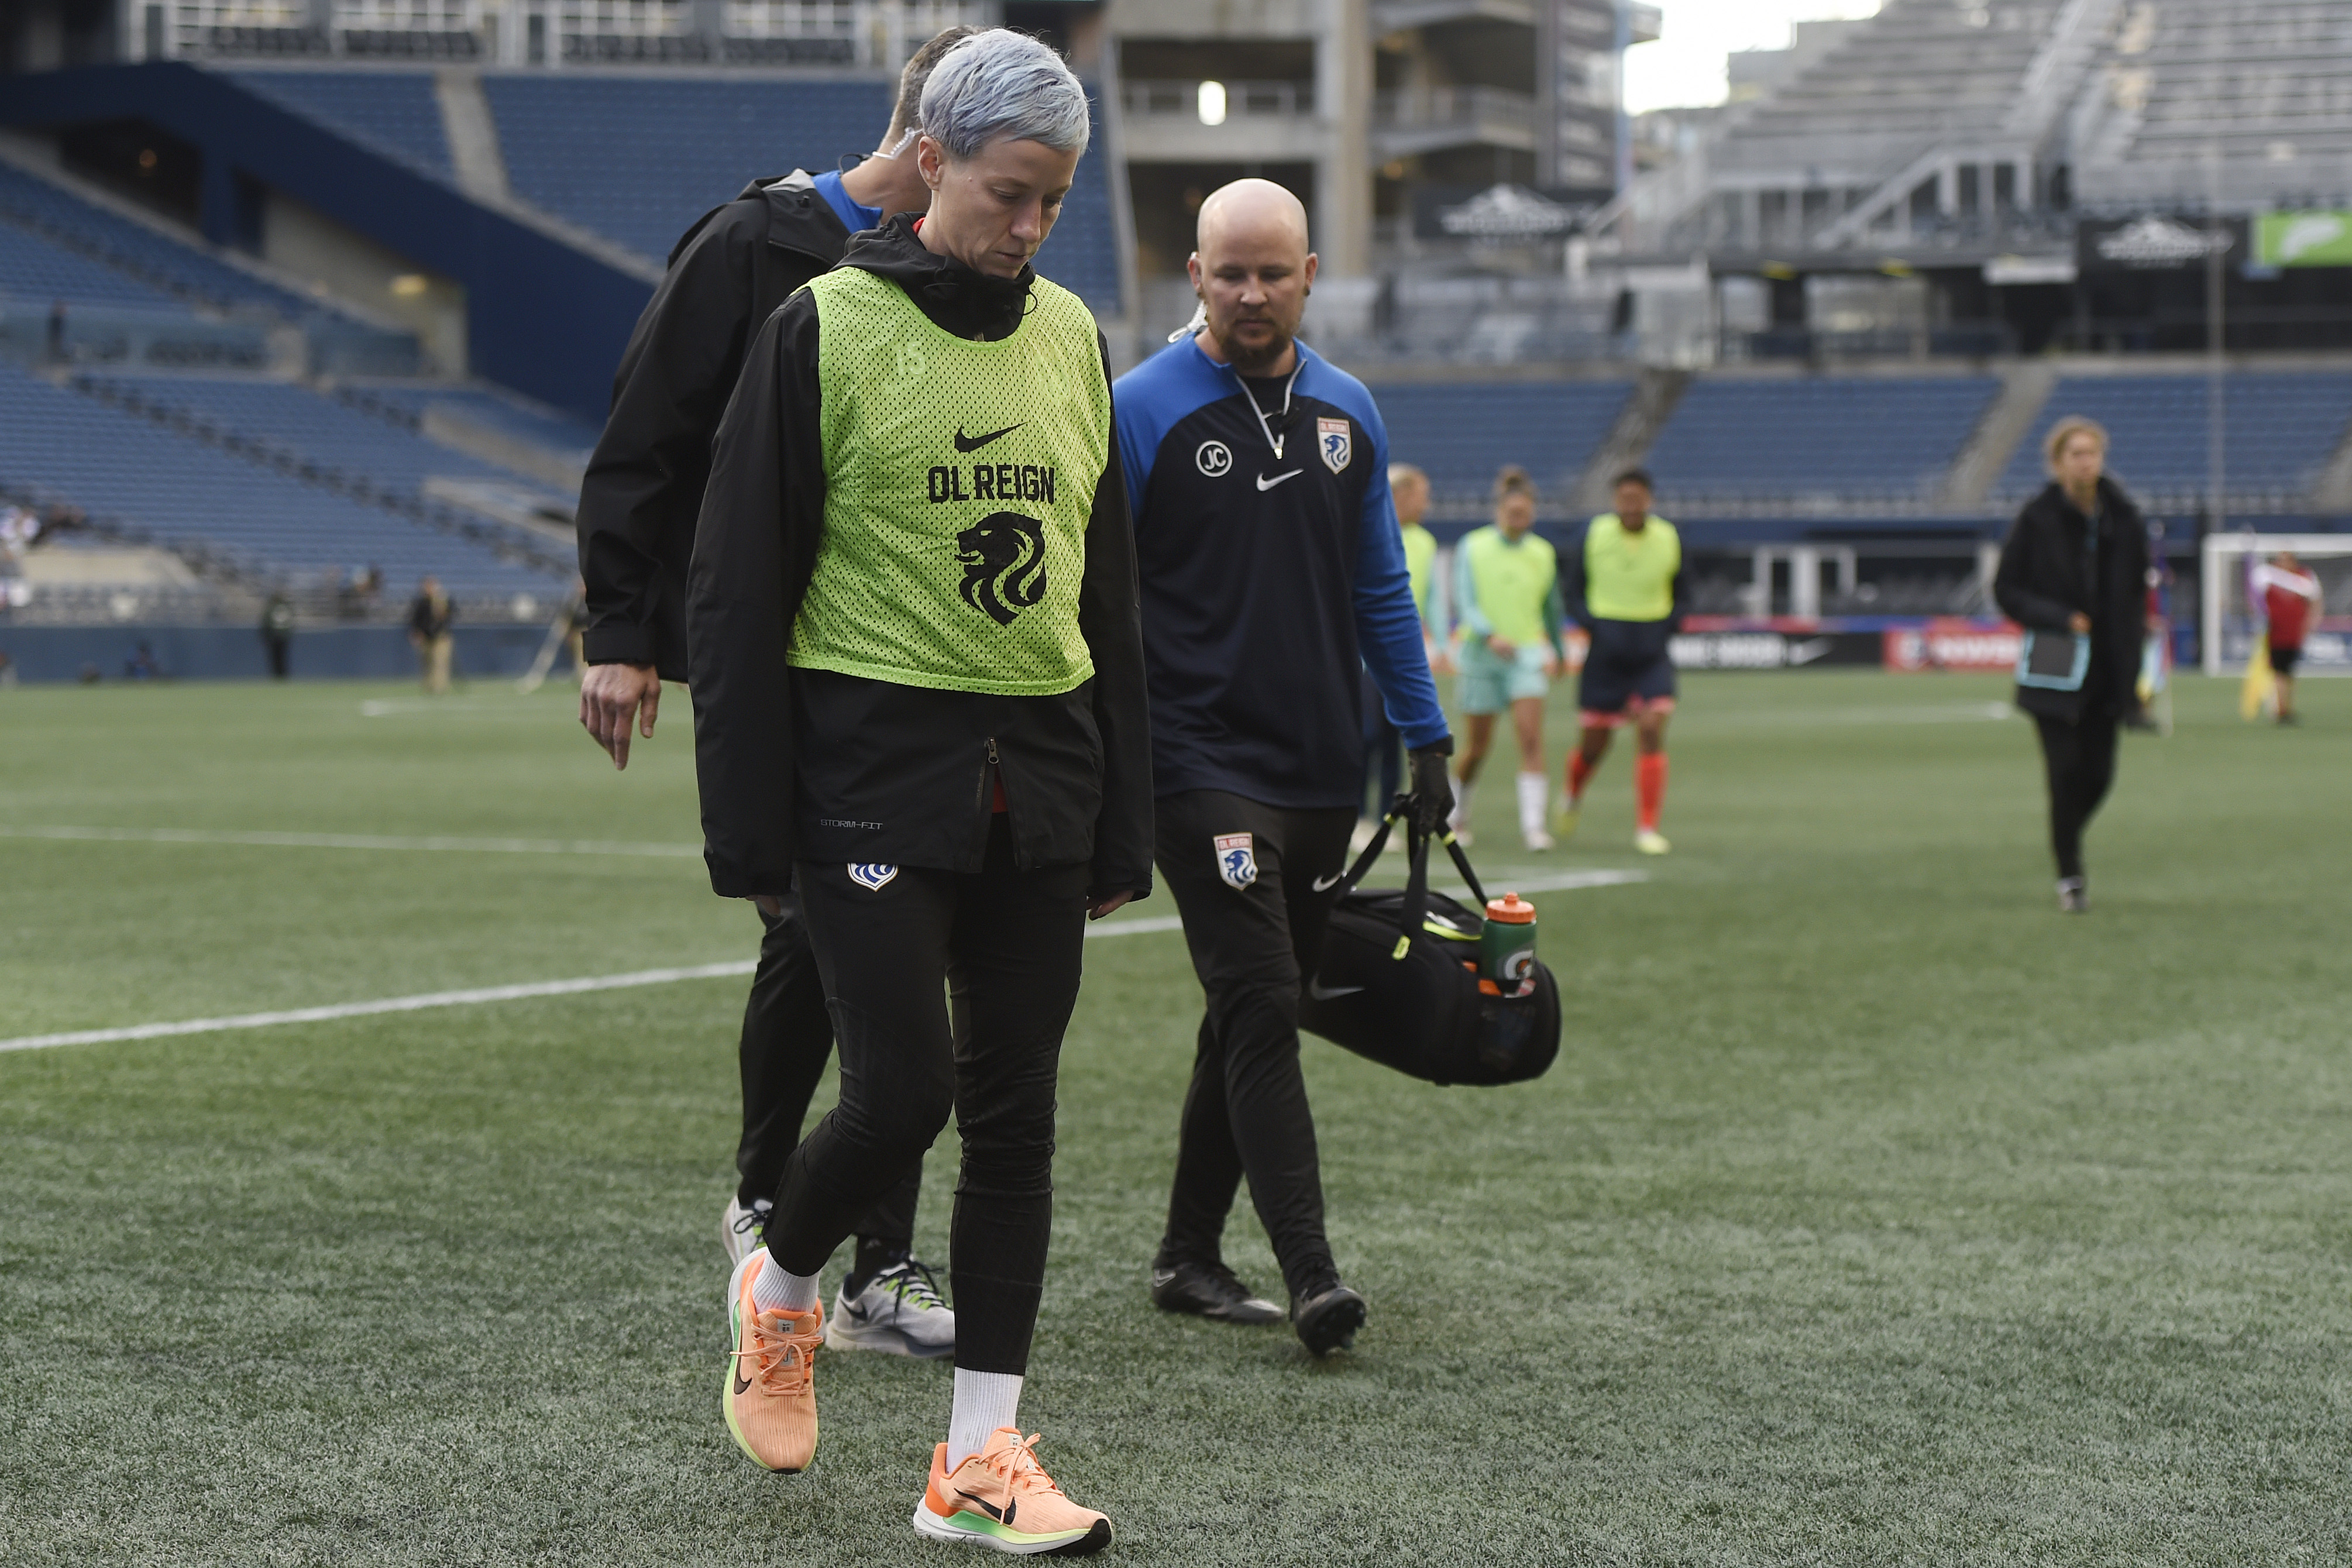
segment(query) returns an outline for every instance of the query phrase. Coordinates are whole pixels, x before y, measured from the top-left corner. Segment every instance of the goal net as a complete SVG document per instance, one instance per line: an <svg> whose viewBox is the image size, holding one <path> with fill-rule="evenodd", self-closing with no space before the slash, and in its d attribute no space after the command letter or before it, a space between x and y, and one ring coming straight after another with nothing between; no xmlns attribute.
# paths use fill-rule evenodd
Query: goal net
<svg viewBox="0 0 2352 1568"><path fill-rule="evenodd" d="M2352 534L2263 534L2241 532L2210 534L2203 541L2201 580L2203 625L2202 667L2207 675L2242 674L2255 644L2266 633L2263 569L2283 552L2293 554L2301 571L2317 579L2322 597L2310 616L2298 675L2352 675Z"/></svg>

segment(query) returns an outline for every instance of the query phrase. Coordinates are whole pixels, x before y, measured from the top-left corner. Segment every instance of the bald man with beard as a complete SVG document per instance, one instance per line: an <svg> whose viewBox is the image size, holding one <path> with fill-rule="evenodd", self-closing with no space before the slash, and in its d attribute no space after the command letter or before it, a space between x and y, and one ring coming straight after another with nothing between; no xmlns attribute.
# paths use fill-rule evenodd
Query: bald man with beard
<svg viewBox="0 0 2352 1568"><path fill-rule="evenodd" d="M1136 531L1153 750L1157 867L1175 895L1207 1005L1183 1111L1168 1226L1151 1271L1158 1306L1240 1324L1279 1321L1284 1310L1252 1292L1221 1259L1221 1234L1243 1175L1283 1270L1295 1331L1315 1355L1349 1346L1367 1318L1365 1299L1342 1283L1326 1236L1315 1131L1300 1067L1297 1018L1303 981L1314 974L1361 793L1360 678L1368 669L1409 750L1413 814L1426 830L1439 828L1452 802L1445 761L1453 745L1428 666L1389 484L1386 431L1367 388L1295 339L1316 270L1303 205L1282 186L1251 178L1222 187L1203 203L1190 273L1202 305L1192 325L1115 386L1115 421Z"/></svg>

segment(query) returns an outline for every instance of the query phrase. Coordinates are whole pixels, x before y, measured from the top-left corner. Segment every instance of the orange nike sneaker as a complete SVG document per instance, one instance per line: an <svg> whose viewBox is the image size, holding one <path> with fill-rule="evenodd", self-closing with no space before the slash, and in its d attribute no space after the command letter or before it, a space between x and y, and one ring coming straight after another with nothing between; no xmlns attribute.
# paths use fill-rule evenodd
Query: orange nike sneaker
<svg viewBox="0 0 2352 1568"><path fill-rule="evenodd" d="M911 1516L915 1530L935 1540L968 1542L1014 1554L1082 1556L1096 1553L1111 1544L1114 1531L1106 1515L1071 1503L1034 1454L1037 1434L1024 1437L1015 1427L997 1428L983 1448L950 1471L946 1468L947 1444L937 1445L926 1492Z"/></svg>
<svg viewBox="0 0 2352 1568"><path fill-rule="evenodd" d="M824 1335L821 1303L805 1312L760 1311L754 1306L753 1283L761 1268L774 1267L763 1248L751 1252L735 1270L730 1306L731 1351L721 1405L729 1429L745 1454L764 1468L789 1473L803 1469L813 1458L819 1434L813 1375L813 1360Z"/></svg>

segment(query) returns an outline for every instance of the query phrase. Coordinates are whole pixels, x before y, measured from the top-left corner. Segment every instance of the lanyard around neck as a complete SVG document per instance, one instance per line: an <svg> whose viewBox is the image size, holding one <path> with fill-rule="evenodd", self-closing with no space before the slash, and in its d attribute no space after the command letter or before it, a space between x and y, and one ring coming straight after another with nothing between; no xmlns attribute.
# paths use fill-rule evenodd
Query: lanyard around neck
<svg viewBox="0 0 2352 1568"><path fill-rule="evenodd" d="M1277 463L1282 462L1286 437L1270 424L1268 415L1257 403L1255 394L1237 370L1228 364L1227 370L1234 375L1258 420ZM1302 353L1285 383L1283 404L1278 415L1286 425L1291 408L1292 390L1305 363Z"/></svg>

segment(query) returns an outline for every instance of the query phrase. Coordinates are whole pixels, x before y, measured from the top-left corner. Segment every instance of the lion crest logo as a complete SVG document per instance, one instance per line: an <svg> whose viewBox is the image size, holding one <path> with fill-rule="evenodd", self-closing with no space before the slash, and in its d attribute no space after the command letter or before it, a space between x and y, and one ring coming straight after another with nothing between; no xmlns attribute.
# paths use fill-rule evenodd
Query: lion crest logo
<svg viewBox="0 0 2352 1568"><path fill-rule="evenodd" d="M1047 590L1042 522L1017 513L1000 510L957 534L958 558L965 571L960 592L965 602L1003 626L1011 624L1021 610L1036 605Z"/></svg>

